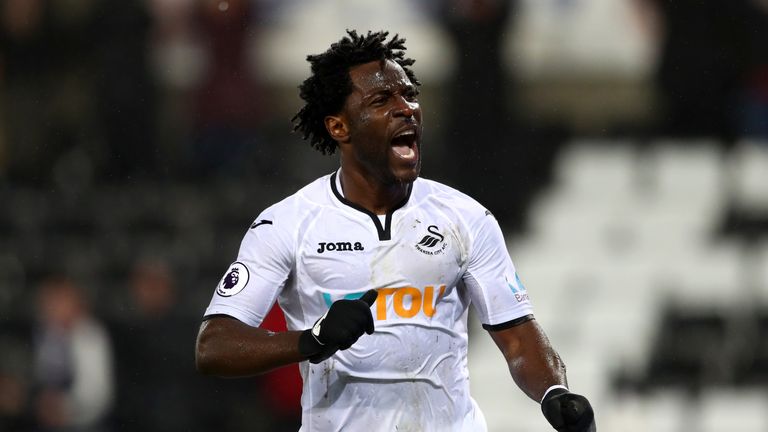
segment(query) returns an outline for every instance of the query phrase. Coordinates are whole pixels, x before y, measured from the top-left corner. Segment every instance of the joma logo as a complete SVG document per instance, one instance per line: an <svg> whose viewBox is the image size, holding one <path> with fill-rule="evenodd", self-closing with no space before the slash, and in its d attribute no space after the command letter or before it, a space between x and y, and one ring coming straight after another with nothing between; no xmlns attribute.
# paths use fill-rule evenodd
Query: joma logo
<svg viewBox="0 0 768 432"><path fill-rule="evenodd" d="M327 251L361 251L365 249L360 242L322 242L318 243L319 247L316 252L321 254Z"/></svg>

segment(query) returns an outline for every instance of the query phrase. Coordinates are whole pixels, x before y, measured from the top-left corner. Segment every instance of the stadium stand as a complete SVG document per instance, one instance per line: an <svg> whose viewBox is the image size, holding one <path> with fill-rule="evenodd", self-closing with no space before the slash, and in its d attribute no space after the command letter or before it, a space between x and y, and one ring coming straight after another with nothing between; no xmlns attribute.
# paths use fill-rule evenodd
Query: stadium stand
<svg viewBox="0 0 768 432"><path fill-rule="evenodd" d="M662 140L646 143L610 140L575 140L567 144L555 162L553 183L533 201L528 214L530 228L518 237L507 239L511 254L537 308L537 316L568 364L571 387L594 397L598 421L602 430L683 432L693 430L765 431L768 322L768 269L768 144L744 140L727 152L715 142ZM509 407L518 401L525 406L513 386L498 386L507 373L491 342L475 337L470 362L474 395L485 409L491 430L545 430L536 407L512 414L517 422L509 424Z"/></svg>
<svg viewBox="0 0 768 432"><path fill-rule="evenodd" d="M695 419L698 430L765 431L768 418L764 409L768 391L768 260L768 144L743 140L729 152L712 142L657 141L648 145L627 141L575 140L566 144L555 160L553 180L529 206L527 229L508 238L510 251L537 309L537 316L568 363L571 386L595 399L599 422L608 430L685 431ZM23 325L30 315L31 285L53 271L65 271L79 279L94 300L97 314L119 323L128 316L125 287L130 263L147 254L169 259L181 290L179 312L191 322L196 319L260 204L249 200L252 185L226 180L209 183L96 185L78 194L31 188L3 189L0 194L6 210L0 213L0 276L6 289L0 293L0 312L10 327ZM547 430L538 408L515 388L491 338L472 338L470 366L474 394L487 415L491 430ZM509 407L517 407L511 425Z"/></svg>

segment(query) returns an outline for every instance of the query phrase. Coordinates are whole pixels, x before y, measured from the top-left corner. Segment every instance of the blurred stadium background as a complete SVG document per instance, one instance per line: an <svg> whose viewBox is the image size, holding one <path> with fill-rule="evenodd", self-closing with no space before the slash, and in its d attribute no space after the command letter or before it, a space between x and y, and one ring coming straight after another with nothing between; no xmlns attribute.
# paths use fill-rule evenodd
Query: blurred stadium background
<svg viewBox="0 0 768 432"><path fill-rule="evenodd" d="M0 431L296 431L298 381L293 367L257 379L221 380L197 376L193 366L193 346L199 320L220 276L235 255L243 233L261 209L336 166L336 158L321 156L291 132L290 118L300 105L296 87L309 71L304 56L323 50L347 29L387 29L405 37L421 81L426 124L424 175L456 186L482 201L500 220L514 261L536 307L536 314L569 367L570 387L592 399L601 431L713 431L768 432L768 3L764 0L387 0L2 0L0 12ZM473 321L470 360L473 393L494 431L550 431L536 404L516 390L498 350ZM279 310L265 325L280 328Z"/></svg>

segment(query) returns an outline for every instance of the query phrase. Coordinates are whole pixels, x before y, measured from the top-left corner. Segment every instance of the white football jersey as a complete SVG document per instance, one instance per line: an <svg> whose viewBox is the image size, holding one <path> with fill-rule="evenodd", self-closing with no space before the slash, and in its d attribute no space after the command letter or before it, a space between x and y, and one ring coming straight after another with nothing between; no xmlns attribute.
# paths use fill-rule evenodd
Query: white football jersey
<svg viewBox="0 0 768 432"><path fill-rule="evenodd" d="M301 431L486 431L485 419L469 393L467 358L467 310L471 303L485 327L503 325L532 314L531 304L508 254L500 228L494 217L473 199L441 183L419 178L414 182L404 203L385 215L376 215L344 199L336 173L320 178L260 214L245 235L236 262L232 264L220 282L205 315L226 314L252 326L259 326L277 299L284 312L289 330L308 330L335 300L357 298L371 288L380 293L372 309L376 332L362 337L351 347L318 364L300 363L303 382Z"/></svg>

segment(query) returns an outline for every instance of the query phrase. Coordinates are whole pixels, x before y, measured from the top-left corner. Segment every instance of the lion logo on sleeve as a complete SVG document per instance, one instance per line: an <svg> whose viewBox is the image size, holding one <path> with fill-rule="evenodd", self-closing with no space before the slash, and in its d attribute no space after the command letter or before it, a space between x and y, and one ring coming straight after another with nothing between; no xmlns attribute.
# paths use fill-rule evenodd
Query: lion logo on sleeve
<svg viewBox="0 0 768 432"><path fill-rule="evenodd" d="M247 285L249 278L249 273L247 267L243 264L239 262L234 262L229 268L222 278L216 290L217 294L224 297L228 297L236 294L242 291Z"/></svg>

